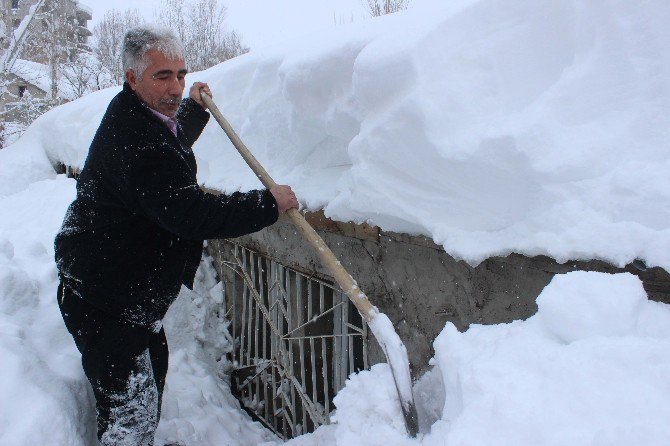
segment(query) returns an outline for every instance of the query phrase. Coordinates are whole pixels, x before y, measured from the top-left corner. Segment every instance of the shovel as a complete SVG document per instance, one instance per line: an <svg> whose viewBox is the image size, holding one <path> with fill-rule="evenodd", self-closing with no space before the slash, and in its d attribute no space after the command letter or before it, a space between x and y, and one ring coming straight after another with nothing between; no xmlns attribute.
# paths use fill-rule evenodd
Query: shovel
<svg viewBox="0 0 670 446"><path fill-rule="evenodd" d="M386 357L392 373L407 431L411 437L415 437L418 431L418 418L412 392L408 358L406 349L388 317L371 304L367 297L351 276L342 266L330 249L297 209L289 209L287 213L288 217L310 243L320 258L321 262L327 267L344 293L348 296L361 315L365 319ZM205 93L201 92L202 99L235 147L266 188L269 189L276 186L275 182L247 148L209 96Z"/></svg>

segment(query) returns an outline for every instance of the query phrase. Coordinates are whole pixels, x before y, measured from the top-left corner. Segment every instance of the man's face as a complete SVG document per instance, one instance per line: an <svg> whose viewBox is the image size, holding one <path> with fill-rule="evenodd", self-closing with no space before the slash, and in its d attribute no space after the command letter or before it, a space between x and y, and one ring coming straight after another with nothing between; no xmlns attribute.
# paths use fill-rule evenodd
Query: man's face
<svg viewBox="0 0 670 446"><path fill-rule="evenodd" d="M145 54L149 63L140 80L132 69L126 70L126 79L133 90L148 106L164 115L171 117L175 116L179 106L185 86L185 76L187 72L183 58L172 59L155 49L151 49Z"/></svg>

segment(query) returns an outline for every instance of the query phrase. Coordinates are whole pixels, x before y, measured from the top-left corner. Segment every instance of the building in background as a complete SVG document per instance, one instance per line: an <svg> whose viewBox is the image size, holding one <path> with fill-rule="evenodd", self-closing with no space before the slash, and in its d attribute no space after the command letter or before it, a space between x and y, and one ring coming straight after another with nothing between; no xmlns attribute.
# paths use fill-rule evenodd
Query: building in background
<svg viewBox="0 0 670 446"><path fill-rule="evenodd" d="M101 70L92 54L88 39L92 34L87 25L92 18L92 12L89 7L75 0L0 0L0 115L2 122L0 147L17 138L32 120L54 106L77 98L88 92L107 86L105 70Z"/></svg>

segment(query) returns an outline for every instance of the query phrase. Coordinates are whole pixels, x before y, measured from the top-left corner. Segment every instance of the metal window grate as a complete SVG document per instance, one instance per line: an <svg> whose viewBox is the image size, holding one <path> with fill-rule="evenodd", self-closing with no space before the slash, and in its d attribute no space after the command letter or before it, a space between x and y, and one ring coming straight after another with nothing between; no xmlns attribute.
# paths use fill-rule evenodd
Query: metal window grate
<svg viewBox="0 0 670 446"><path fill-rule="evenodd" d="M229 260L219 259L219 263L233 273L224 275L227 315L231 322L231 334L234 340L232 384L233 390L247 409L255 414L266 426L284 439L313 431L321 425L329 424L333 398L352 372L368 368L368 331L366 325L347 297L333 284L287 267L248 249L224 240L219 251L230 250Z"/></svg>

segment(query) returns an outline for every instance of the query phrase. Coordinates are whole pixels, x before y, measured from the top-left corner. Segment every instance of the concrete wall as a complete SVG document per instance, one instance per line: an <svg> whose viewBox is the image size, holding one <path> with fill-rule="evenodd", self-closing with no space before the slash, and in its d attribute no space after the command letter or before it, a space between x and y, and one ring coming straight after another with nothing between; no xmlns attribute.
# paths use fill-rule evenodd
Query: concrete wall
<svg viewBox="0 0 670 446"><path fill-rule="evenodd" d="M632 266L621 269L600 261L558 263L547 257L527 257L515 254L505 257L490 258L476 267L454 259L441 248L425 238L383 232L375 228L329 222L321 216L310 220L322 228L319 233L366 293L373 304L389 316L408 349L413 375L417 376L428 368L428 359L433 355L432 342L448 320L464 331L471 323L492 324L527 318L537 311L535 299L555 274L578 270L609 272L629 271L640 276L651 299L670 303L670 274L659 268L642 271ZM325 278L330 277L310 248L287 220L281 219L273 226L255 234L235 239L241 244L268 256L290 267L314 272ZM384 361L383 355L373 341L370 346L370 363ZM217 256L229 257L227 252L218 253L222 244L210 240L209 249Z"/></svg>

